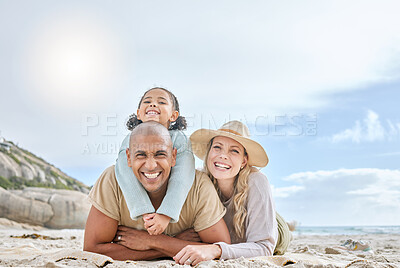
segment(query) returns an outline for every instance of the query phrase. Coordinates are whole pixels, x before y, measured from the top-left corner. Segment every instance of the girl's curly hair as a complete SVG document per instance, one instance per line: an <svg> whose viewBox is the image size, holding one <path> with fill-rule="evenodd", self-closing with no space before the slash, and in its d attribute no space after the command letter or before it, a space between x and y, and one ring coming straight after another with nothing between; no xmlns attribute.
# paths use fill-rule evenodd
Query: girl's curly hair
<svg viewBox="0 0 400 268"><path fill-rule="evenodd" d="M155 87L146 91L141 98L140 103L139 101L138 109L139 109L145 95L152 90L156 89L160 89L163 90L168 93L169 96L173 104L174 109L180 113L179 107L179 103L175 95L167 89L159 87ZM169 125L169 130L185 130L187 127L187 123L185 117L179 115L177 119ZM132 130L138 125L142 123L143 123L143 121L138 119L136 114L132 113L129 117L126 123L127 128L128 130Z"/></svg>

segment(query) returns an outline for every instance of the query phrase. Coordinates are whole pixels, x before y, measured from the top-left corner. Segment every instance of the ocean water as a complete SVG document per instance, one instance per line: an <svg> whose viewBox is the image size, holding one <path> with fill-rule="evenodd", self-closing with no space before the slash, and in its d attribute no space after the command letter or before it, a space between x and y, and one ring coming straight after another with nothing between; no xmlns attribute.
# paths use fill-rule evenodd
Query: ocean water
<svg viewBox="0 0 400 268"><path fill-rule="evenodd" d="M322 227L314 226L311 227L307 226L297 226L294 232L295 235L335 235L351 235L374 234L400 234L400 226L330 226L326 226Z"/></svg>

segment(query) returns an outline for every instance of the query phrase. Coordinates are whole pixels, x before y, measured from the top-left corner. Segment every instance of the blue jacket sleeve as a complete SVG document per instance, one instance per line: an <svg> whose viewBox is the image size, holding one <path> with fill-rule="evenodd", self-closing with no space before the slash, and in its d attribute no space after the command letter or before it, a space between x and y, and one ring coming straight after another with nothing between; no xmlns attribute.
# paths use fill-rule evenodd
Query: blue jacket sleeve
<svg viewBox="0 0 400 268"><path fill-rule="evenodd" d="M134 174L132 170L128 165L127 160L126 150L129 146L130 133L125 138L121 145L115 167L115 173L117 181L125 198L130 213L130 217L134 220L137 220L141 215L154 212L154 208L146 191L141 184L137 179Z"/></svg>
<svg viewBox="0 0 400 268"><path fill-rule="evenodd" d="M177 149L176 165L172 168L166 195L163 200L161 205L157 211L157 213L166 215L170 217L172 222L177 222L179 219L180 212L193 183L195 175L195 164L190 141L182 131L176 130L171 130L170 133L174 147Z"/></svg>

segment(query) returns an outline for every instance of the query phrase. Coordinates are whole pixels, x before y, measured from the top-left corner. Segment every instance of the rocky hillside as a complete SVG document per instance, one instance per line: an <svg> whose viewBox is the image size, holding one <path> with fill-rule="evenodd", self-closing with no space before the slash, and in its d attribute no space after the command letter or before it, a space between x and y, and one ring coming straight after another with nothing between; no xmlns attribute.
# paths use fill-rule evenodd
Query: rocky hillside
<svg viewBox="0 0 400 268"><path fill-rule="evenodd" d="M89 187L78 181L70 177L57 168L42 159L10 142L5 140L0 137L0 217L21 223L50 228L62 229L67 228L84 228L88 213L91 205L86 198L89 191Z"/></svg>
<svg viewBox="0 0 400 268"><path fill-rule="evenodd" d="M67 175L57 168L47 162L41 158L36 156L30 152L16 146L13 142L4 140L3 138L0 138L0 187L7 189L22 189L25 187L41 187L59 189L74 190L79 191L84 193L88 193L89 187L75 179Z"/></svg>

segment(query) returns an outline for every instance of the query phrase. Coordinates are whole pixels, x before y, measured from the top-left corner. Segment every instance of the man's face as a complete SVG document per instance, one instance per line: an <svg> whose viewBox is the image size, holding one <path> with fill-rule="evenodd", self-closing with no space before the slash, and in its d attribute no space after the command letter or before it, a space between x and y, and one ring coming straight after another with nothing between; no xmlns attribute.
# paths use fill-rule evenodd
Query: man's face
<svg viewBox="0 0 400 268"><path fill-rule="evenodd" d="M176 155L176 149L172 148L172 144L167 142L162 136L150 135L151 136L141 135L134 136L134 141L126 151L128 159L128 166L132 168L134 174L149 194L150 193L157 193L166 190L171 168L175 165Z"/></svg>

